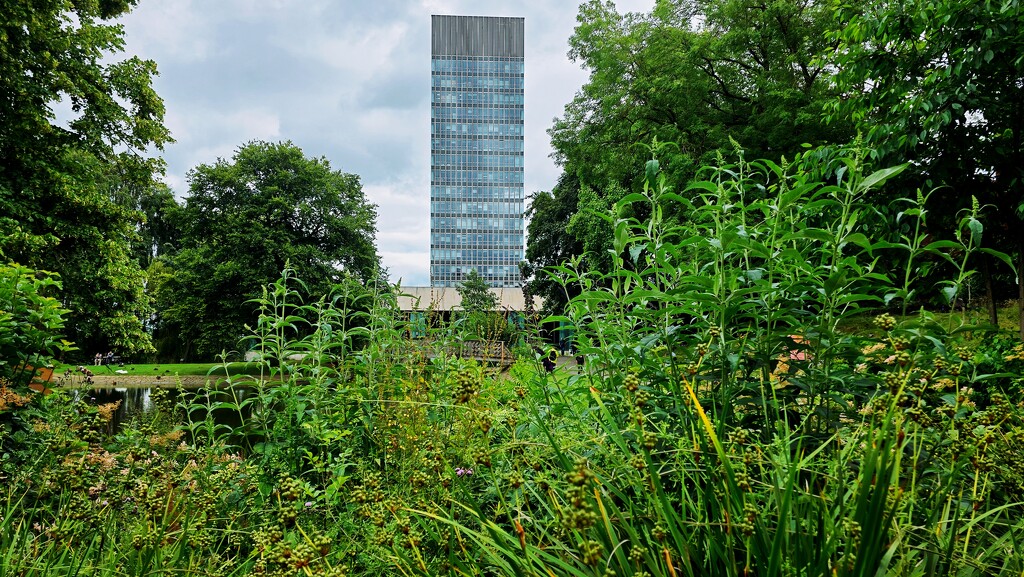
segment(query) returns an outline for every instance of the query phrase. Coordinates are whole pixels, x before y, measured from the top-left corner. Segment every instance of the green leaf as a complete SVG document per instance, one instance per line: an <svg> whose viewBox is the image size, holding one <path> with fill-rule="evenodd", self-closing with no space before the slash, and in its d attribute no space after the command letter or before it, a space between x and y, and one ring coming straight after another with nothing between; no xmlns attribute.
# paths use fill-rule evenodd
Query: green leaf
<svg viewBox="0 0 1024 577"><path fill-rule="evenodd" d="M940 249L959 249L963 247L960 244L953 241L945 240L941 240L937 241L934 241L925 246L922 250L929 252L940 252Z"/></svg>
<svg viewBox="0 0 1024 577"><path fill-rule="evenodd" d="M643 195L639 193L630 193L619 200L616 204L617 207L627 206L635 202L641 202L646 201L649 199Z"/></svg>
<svg viewBox="0 0 1024 577"><path fill-rule="evenodd" d="M834 235L829 231L818 228L806 228L795 233L785 236L786 240L791 238L795 239L804 238L830 244L834 242Z"/></svg>
<svg viewBox="0 0 1024 577"><path fill-rule="evenodd" d="M983 227L982 223L977 219L972 217L968 220L968 224L971 234L971 241L973 246L976 247L980 245L982 237Z"/></svg>
<svg viewBox="0 0 1024 577"><path fill-rule="evenodd" d="M954 284L953 286L948 286L941 289L941 293L945 300L947 305L952 305L956 297L957 293L957 288Z"/></svg>
<svg viewBox="0 0 1024 577"><path fill-rule="evenodd" d="M854 244L870 252L874 248L870 240L862 233L855 233L847 235L843 239L844 242Z"/></svg>
<svg viewBox="0 0 1024 577"><path fill-rule="evenodd" d="M642 245L637 244L630 247L629 252L631 259L633 263L637 263L640 255L643 251L645 247Z"/></svg>
<svg viewBox="0 0 1024 577"><path fill-rule="evenodd" d="M1021 272L1016 270L1011 258L1008 254L986 247L978 248L978 250L983 253L988 254L998 259L1008 266L1015 274L1019 274Z"/></svg>
<svg viewBox="0 0 1024 577"><path fill-rule="evenodd" d="M657 159L648 160L645 166L645 177L647 182L652 184L655 182L656 176L659 170L659 163Z"/></svg>
<svg viewBox="0 0 1024 577"><path fill-rule="evenodd" d="M909 162L900 165L884 169L879 170L866 177L859 183L858 190L861 192L865 192L871 189L882 185L886 181L904 171L909 166Z"/></svg>

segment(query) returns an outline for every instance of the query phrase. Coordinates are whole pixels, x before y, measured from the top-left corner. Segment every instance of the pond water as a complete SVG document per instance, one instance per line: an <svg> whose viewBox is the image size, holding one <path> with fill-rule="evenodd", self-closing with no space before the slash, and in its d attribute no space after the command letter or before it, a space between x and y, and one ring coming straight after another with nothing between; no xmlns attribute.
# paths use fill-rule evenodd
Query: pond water
<svg viewBox="0 0 1024 577"><path fill-rule="evenodd" d="M134 418L156 410L153 394L159 387L138 387L99 387L76 389L71 391L72 398L84 400L92 405L101 405L120 401L120 406L113 414L111 426L113 432L117 432ZM186 407L191 407L190 416L193 421L205 420L206 415L206 405L222 401L228 402L233 400L231 392L226 390L210 391L204 388L180 389L162 388L175 406L180 407L179 412L184 413ZM219 425L227 425L233 428L241 424L241 417L236 410L225 408L213 409L213 421ZM234 388L234 399L239 403L253 393L248 388ZM243 415L247 415L248 411L243 409Z"/></svg>

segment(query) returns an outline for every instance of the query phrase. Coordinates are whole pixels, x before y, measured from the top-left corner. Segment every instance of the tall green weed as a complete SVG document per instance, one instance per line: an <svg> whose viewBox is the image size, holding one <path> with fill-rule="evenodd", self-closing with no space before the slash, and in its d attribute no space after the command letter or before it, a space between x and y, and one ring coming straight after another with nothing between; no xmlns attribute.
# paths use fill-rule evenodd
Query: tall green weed
<svg viewBox="0 0 1024 577"><path fill-rule="evenodd" d="M926 314L902 327L890 315L878 315L872 335L841 331L843 320L904 301L912 296L907 274L881 265L942 252L959 263L959 276L941 288L948 297L969 277L966 255L977 246L977 209L964 216L957 240L925 244L916 236L903 244L879 240L888 225L866 199L901 167L866 173L861 152L830 157L831 169L821 171L819 150L785 164L740 162L714 170L682 195L666 189L653 160L644 192L625 196L605 218L614 231L613 272L597 273L570 262L551 273L581 289L564 314L546 320L570 325L587 362L584 372L563 379L537 371L521 408L528 416L516 431L525 448L502 450L484 473L497 502L481 499L482 490L461 493L451 504L412 509L424 538L395 550L403 570L412 574L595 575L1018 575L1024 568L1012 551L1024 534L1020 469L1013 458L1000 462L995 455L1020 455L1023 408L1004 392L980 394L976 388L987 379ZM681 224L666 216L681 210L689 217Z"/></svg>

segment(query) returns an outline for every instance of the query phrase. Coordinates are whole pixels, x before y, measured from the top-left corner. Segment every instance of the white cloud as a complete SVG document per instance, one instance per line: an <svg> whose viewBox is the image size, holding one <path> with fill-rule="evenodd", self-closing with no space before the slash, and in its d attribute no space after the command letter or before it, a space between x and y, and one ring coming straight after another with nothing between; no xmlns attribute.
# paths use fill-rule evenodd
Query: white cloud
<svg viewBox="0 0 1024 577"><path fill-rule="evenodd" d="M391 280L396 283L400 278L405 286L424 286L429 284L429 244L430 240L429 207L428 183L425 172L422 179L402 179L379 184L364 185L364 191L370 201L377 205L378 215L377 245L384 265L389 271Z"/></svg>
<svg viewBox="0 0 1024 577"><path fill-rule="evenodd" d="M263 108L253 108L236 111L224 117L223 126L228 131L239 134L247 135L244 140L258 139L263 140L273 140L281 137L280 119L277 113Z"/></svg>
<svg viewBox="0 0 1024 577"><path fill-rule="evenodd" d="M389 273L390 282L401 282L403 286L429 286L429 249L415 252L408 251L398 252L381 251L381 258Z"/></svg>
<svg viewBox="0 0 1024 577"><path fill-rule="evenodd" d="M126 35L130 47L135 53L147 58L159 58L159 62L175 61L194 62L208 57L211 49L211 45L215 40L210 33L212 29L211 22L202 12L202 7L194 5L193 0L164 0L157 2L144 3L145 10L130 14L124 19Z"/></svg>
<svg viewBox="0 0 1024 577"><path fill-rule="evenodd" d="M344 73L355 73L365 78L387 70L396 65L393 55L399 44L405 39L408 26L406 22L396 22L381 26L364 27L356 34L337 34L338 31L320 30L313 34L306 36L296 43L287 43L287 50L299 58L306 58L323 63L330 69Z"/></svg>

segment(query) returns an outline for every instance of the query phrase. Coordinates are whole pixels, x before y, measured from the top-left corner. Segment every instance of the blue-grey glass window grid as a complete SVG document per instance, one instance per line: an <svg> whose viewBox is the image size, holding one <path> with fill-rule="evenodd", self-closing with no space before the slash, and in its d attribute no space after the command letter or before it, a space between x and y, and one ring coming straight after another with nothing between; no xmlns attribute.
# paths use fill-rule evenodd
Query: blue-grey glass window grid
<svg viewBox="0 0 1024 577"><path fill-rule="evenodd" d="M516 59L434 56L432 63L431 164L431 284L435 286L455 286L470 269L475 269L494 286L520 286L518 263L523 259L524 230L523 147L523 60Z"/></svg>

